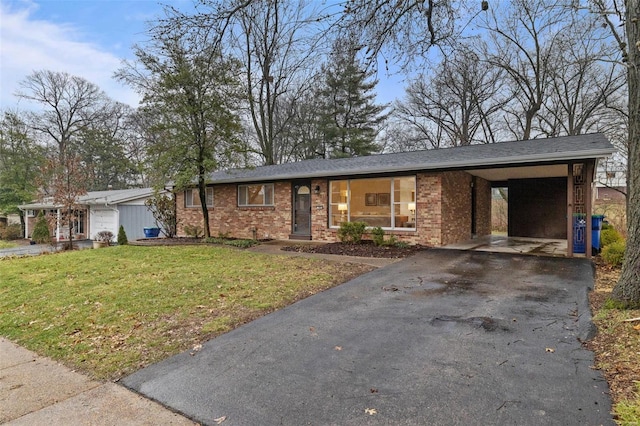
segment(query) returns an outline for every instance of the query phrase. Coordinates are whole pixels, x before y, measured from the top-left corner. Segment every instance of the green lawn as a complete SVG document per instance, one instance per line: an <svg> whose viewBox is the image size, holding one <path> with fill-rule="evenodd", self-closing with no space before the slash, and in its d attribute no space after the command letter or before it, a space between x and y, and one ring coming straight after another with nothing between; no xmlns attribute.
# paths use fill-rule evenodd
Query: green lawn
<svg viewBox="0 0 640 426"><path fill-rule="evenodd" d="M0 335L43 355L49 356L100 379L115 379L195 345L264 314L335 285L370 269L364 266L339 264L293 257L264 255L230 248L202 246L152 247L123 246L0 260Z"/></svg>
<svg viewBox="0 0 640 426"><path fill-rule="evenodd" d="M17 247L17 244L15 242L0 240L0 249L12 248Z"/></svg>

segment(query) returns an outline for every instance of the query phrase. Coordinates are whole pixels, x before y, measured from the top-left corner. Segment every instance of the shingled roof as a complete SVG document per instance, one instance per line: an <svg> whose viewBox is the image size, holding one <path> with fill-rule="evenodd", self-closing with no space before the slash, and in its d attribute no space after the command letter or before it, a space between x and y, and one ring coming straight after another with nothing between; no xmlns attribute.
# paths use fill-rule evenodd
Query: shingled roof
<svg viewBox="0 0 640 426"><path fill-rule="evenodd" d="M612 155L615 149L603 134L595 133L585 135L506 142L439 149L374 155L359 157L335 159L315 159L277 165L256 167L251 169L239 169L215 172L210 175L210 183L234 183L358 175L369 175L379 173L426 171L435 171L509 167L606 157Z"/></svg>

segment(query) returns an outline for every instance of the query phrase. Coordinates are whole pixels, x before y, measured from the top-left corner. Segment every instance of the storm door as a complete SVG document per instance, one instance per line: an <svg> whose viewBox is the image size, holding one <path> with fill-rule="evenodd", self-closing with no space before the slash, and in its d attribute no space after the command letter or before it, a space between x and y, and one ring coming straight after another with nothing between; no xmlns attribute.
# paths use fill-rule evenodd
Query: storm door
<svg viewBox="0 0 640 426"><path fill-rule="evenodd" d="M297 236L311 236L311 186L309 181L299 181L293 183L292 191L293 195L293 216L292 233Z"/></svg>

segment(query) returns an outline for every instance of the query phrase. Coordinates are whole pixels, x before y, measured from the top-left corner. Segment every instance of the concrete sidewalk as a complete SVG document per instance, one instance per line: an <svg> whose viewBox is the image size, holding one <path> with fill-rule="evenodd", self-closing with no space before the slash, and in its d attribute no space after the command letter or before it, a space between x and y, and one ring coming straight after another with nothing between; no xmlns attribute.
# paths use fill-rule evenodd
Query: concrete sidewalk
<svg viewBox="0 0 640 426"><path fill-rule="evenodd" d="M92 380L49 359L41 357L3 338L0 338L0 424L17 425L161 425L193 425L194 423L179 415L114 383L103 383Z"/></svg>

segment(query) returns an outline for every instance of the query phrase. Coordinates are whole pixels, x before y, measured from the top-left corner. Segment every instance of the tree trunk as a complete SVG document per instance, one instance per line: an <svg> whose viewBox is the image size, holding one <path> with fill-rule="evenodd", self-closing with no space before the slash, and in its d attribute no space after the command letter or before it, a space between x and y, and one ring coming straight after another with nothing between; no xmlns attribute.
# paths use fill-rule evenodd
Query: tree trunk
<svg viewBox="0 0 640 426"><path fill-rule="evenodd" d="M206 201L206 186L203 174L200 174L198 181L198 189L201 206L203 217L203 226L204 238L210 238L210 229L209 222L208 207Z"/></svg>
<svg viewBox="0 0 640 426"><path fill-rule="evenodd" d="M637 18L640 14L640 0L627 0L626 19L626 28L628 40L628 64L629 118L629 156L628 160L627 195L628 206L627 211L627 238L625 257L620 278L612 292L612 298L627 307L640 307L640 71L640 22Z"/></svg>

